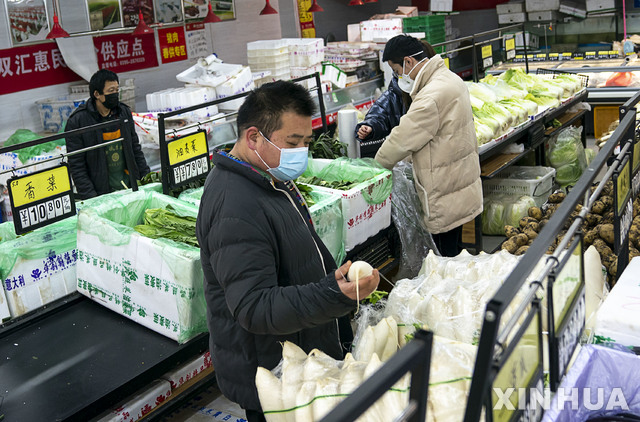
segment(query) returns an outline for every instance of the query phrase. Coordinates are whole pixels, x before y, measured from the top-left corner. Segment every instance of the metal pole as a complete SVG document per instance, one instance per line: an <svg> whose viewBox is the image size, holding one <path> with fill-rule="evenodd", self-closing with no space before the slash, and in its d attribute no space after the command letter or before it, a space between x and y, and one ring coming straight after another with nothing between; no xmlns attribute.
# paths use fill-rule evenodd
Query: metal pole
<svg viewBox="0 0 640 422"><path fill-rule="evenodd" d="M134 155L133 150L131 136L130 132L126 129L126 124L130 121L127 119L123 120L120 126L121 134L124 134L122 145L124 153L125 162L129 175L130 188L134 191L138 191L138 187L136 179L133 173L133 168L137 166ZM140 175L141 178L144 175Z"/></svg>
<svg viewBox="0 0 640 422"><path fill-rule="evenodd" d="M522 36L524 51L525 65L525 69L526 73L529 73L528 54L528 52L526 38L525 24L523 22L522 24Z"/></svg>
<svg viewBox="0 0 640 422"><path fill-rule="evenodd" d="M475 40L475 37L472 37L473 54L472 57L472 65L473 81L477 83L478 81L478 69L477 56L477 52Z"/></svg>
<svg viewBox="0 0 640 422"><path fill-rule="evenodd" d="M161 159L161 179L163 188L163 192L166 196L170 194L169 185L168 168L168 152L166 140L165 127L165 113L160 113L158 116L158 121L159 143Z"/></svg>
<svg viewBox="0 0 640 422"><path fill-rule="evenodd" d="M322 90L320 76L316 71L315 76L316 85L318 90L318 98L320 111L322 122L323 129L323 133L327 132L326 112L324 103Z"/></svg>

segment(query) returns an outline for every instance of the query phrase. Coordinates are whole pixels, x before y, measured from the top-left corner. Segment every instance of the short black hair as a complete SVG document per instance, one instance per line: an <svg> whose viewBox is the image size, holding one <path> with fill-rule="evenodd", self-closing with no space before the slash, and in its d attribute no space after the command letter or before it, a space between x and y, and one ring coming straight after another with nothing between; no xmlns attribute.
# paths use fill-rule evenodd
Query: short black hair
<svg viewBox="0 0 640 422"><path fill-rule="evenodd" d="M118 75L112 71L106 69L102 69L94 73L91 78L89 84L90 96L93 98L94 91L98 91L101 95L102 94L107 81L112 81L119 82Z"/></svg>
<svg viewBox="0 0 640 422"><path fill-rule="evenodd" d="M315 111L315 105L307 89L296 83L288 81L278 81L264 84L250 93L246 98L239 110L236 121L239 134L250 127L255 125L265 136L270 137L273 132L281 128L282 124L281 117L285 112L292 112L298 115L311 117Z"/></svg>
<svg viewBox="0 0 640 422"><path fill-rule="evenodd" d="M398 35L387 41L383 54L382 61L391 61L392 63L401 64L404 58L409 56L413 57L417 60L421 60L425 58L432 58L436 54L434 49L428 42L419 40L411 36L405 35Z"/></svg>

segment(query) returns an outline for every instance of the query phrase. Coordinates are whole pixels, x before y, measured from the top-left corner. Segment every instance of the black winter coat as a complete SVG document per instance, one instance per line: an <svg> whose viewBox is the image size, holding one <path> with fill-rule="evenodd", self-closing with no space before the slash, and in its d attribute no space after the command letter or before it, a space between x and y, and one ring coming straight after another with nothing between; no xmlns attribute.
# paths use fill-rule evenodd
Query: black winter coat
<svg viewBox="0 0 640 422"><path fill-rule="evenodd" d="M339 330L338 319L356 308L356 302L341 293L334 276L336 265L331 255L312 227L307 209L300 204L290 186L280 182L274 184L254 168L220 153L214 153L214 166L206 181L197 219L197 236L201 250L211 354L219 386L224 395L246 409L261 410L255 384L256 367L275 368L282 358L282 342L288 340L298 345L307 353L316 347L336 359L343 359L341 342L353 340L351 330Z"/></svg>
<svg viewBox="0 0 640 422"><path fill-rule="evenodd" d="M143 153L136 133L131 110L127 105L120 103L113 114L106 118L102 118L95 105L95 101L92 97L85 104L78 107L69 117L65 130L77 129L120 118L128 119L129 123L124 126L124 130L129 130L131 145L125 144L124 148L128 148L130 156L134 157L134 169L127 169L132 172L137 181L150 172ZM107 159L104 148L91 150L85 153L69 157L69 165L74 184L76 186L78 199L85 199L105 194L110 192ZM94 145L102 142L102 133L116 130L118 126L114 125L113 129L108 127L102 131L89 131L78 136L66 137L66 150L70 152Z"/></svg>
<svg viewBox="0 0 640 422"><path fill-rule="evenodd" d="M392 129L398 125L401 117L405 114L405 106L403 100L403 93L397 83L397 78L394 77L389 84L388 88L375 102L367 113L364 121L356 125L355 131L356 135L356 139L359 139L357 135L358 130L363 124L372 127L372 133L365 139L360 141L373 141L382 139L389 135Z"/></svg>

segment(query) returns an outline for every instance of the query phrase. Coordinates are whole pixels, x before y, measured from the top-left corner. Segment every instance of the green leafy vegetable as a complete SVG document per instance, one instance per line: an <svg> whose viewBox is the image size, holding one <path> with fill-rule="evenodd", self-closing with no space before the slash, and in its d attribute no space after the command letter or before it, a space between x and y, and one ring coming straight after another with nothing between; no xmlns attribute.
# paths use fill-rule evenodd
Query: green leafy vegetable
<svg viewBox="0 0 640 422"><path fill-rule="evenodd" d="M296 181L296 183L303 183L311 185L321 186L333 189L342 190L348 190L358 185L360 182L340 181L326 181L319 178L315 176L300 176Z"/></svg>
<svg viewBox="0 0 640 422"><path fill-rule="evenodd" d="M347 148L346 144L340 142L337 137L337 131L332 138L328 133L322 133L310 144L309 149L310 155L315 158L319 158L334 159L345 156Z"/></svg>
<svg viewBox="0 0 640 422"><path fill-rule="evenodd" d="M196 218L189 216L179 216L169 204L166 208L153 208L145 210L144 217L144 224L134 226L134 229L144 236L155 239L158 238L164 238L188 244L195 247L199 247L195 233L196 229Z"/></svg>
<svg viewBox="0 0 640 422"><path fill-rule="evenodd" d="M384 299L388 294L388 292L379 290L376 290L373 292L366 298L364 300L372 304L375 304L382 299Z"/></svg>

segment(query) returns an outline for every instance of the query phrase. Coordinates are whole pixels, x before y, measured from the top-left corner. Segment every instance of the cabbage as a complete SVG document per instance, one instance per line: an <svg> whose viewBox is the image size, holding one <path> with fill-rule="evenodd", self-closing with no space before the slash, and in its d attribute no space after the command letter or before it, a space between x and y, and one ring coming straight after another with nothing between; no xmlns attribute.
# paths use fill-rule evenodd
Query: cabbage
<svg viewBox="0 0 640 422"><path fill-rule="evenodd" d="M484 101L472 95L470 95L470 100L471 106L476 108L480 108L484 105Z"/></svg>
<svg viewBox="0 0 640 422"><path fill-rule="evenodd" d="M474 119L474 123L476 136L477 140L479 146L484 144L495 138L495 133L489 126Z"/></svg>
<svg viewBox="0 0 640 422"><path fill-rule="evenodd" d="M491 74L489 74L484 77L485 78L480 79L480 82L491 85L495 85L500 79Z"/></svg>
<svg viewBox="0 0 640 422"><path fill-rule="evenodd" d="M485 201L484 210L482 216L482 233L486 235L504 235L504 230L505 206L499 198L492 198Z"/></svg>
<svg viewBox="0 0 640 422"><path fill-rule="evenodd" d="M466 82L470 95L471 95L485 102L496 102L497 98L493 91L486 86L488 85L477 83Z"/></svg>
<svg viewBox="0 0 640 422"><path fill-rule="evenodd" d="M556 168L556 181L563 187L574 184L578 181L581 175L583 170L579 162L576 161Z"/></svg>
<svg viewBox="0 0 640 422"><path fill-rule="evenodd" d="M587 165L588 165L592 162L596 155L596 152L592 149L588 148L586 149L585 150L585 154Z"/></svg>
<svg viewBox="0 0 640 422"><path fill-rule="evenodd" d="M515 118L515 126L528 120L528 113L525 108L521 106L508 101L509 100L504 100L497 103L507 109Z"/></svg>
<svg viewBox="0 0 640 422"><path fill-rule="evenodd" d="M558 99L562 99L563 89L555 85L549 83L546 81L537 83L529 89L529 93L535 96L544 96L553 97Z"/></svg>
<svg viewBox="0 0 640 422"><path fill-rule="evenodd" d="M510 85L522 90L528 90L539 80L533 76L528 74L521 69L517 68L518 69L509 69L499 77Z"/></svg>
<svg viewBox="0 0 640 422"><path fill-rule="evenodd" d="M572 96L575 92L576 91L574 83L570 81L566 81L561 79L554 79L546 81L551 84L563 89L562 98L567 98Z"/></svg>
<svg viewBox="0 0 640 422"><path fill-rule="evenodd" d="M483 109L475 109L474 107L473 111L474 117L474 121L488 126L492 131L495 137L497 137L505 131L502 128L501 123L490 115Z"/></svg>
<svg viewBox="0 0 640 422"><path fill-rule="evenodd" d="M533 116L537 114L538 110L538 104L533 101L522 98L523 99L517 98L510 99L506 99L499 102L504 105L505 104L513 104L521 107L526 109L528 116Z"/></svg>
<svg viewBox="0 0 640 422"><path fill-rule="evenodd" d="M527 91L512 86L502 80L497 80L496 84L490 87L499 99L519 98L523 98L527 95Z"/></svg>
<svg viewBox="0 0 640 422"><path fill-rule="evenodd" d="M545 96L543 95L537 96L530 93L524 99L532 101L536 103L540 106L547 107L556 107L559 103L558 99L555 97Z"/></svg>
<svg viewBox="0 0 640 422"><path fill-rule="evenodd" d="M583 86L582 80L579 76L575 75L565 74L560 74L556 75L556 80L561 80L567 82L573 83L574 85L574 91L577 91L576 92L581 90Z"/></svg>
<svg viewBox="0 0 640 422"><path fill-rule="evenodd" d="M518 227L520 219L524 217L528 216L528 212L529 208L537 206L533 198L529 196L521 196L517 201L509 206L507 212L505 220L505 225L510 225L514 227Z"/></svg>
<svg viewBox="0 0 640 422"><path fill-rule="evenodd" d="M502 130L503 134L513 124L515 120L513 115L504 107L496 103L490 103L486 102L481 109L497 120L501 123Z"/></svg>

